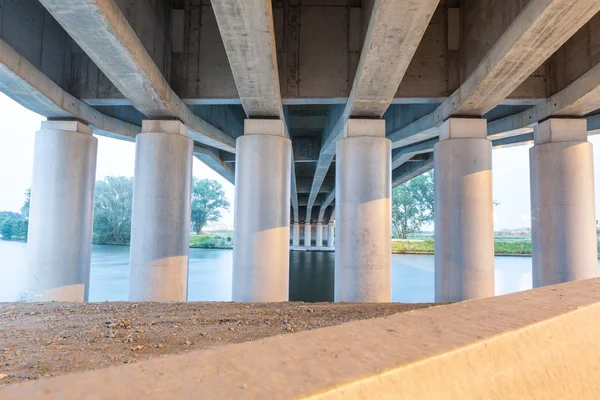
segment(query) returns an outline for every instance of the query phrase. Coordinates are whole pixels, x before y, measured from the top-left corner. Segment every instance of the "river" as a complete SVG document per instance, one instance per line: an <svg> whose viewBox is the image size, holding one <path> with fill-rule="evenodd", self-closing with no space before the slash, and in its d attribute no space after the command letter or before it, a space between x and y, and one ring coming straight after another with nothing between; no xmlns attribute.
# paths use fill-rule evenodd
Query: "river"
<svg viewBox="0 0 600 400"><path fill-rule="evenodd" d="M190 301L231 301L232 257L232 250L190 249L189 276L189 292L188 296ZM290 300L313 301L333 301L334 254L326 252L290 252ZM129 280L129 247L94 245L92 251L90 290L90 301L122 301L127 300ZM434 259L432 255L392 255L392 301L397 302L432 302L434 298ZM4 241L0 240L0 301L15 301L23 291L25 282L26 244L22 242ZM531 257L495 257L495 286L497 295L504 294L531 288Z"/></svg>

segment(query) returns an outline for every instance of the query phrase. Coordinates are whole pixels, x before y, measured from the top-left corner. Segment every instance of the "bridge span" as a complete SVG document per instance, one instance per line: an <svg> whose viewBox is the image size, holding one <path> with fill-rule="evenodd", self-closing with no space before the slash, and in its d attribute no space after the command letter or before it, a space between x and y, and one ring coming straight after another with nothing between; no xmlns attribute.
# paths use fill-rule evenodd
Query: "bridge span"
<svg viewBox="0 0 600 400"><path fill-rule="evenodd" d="M390 302L391 189L430 169L435 169L436 301L455 301L494 296L491 148L533 142L530 154L534 287L593 277L598 274L592 150L586 136L600 132L600 4L599 0L225 0L0 0L0 90L27 108L47 117L36 134L28 249L31 287L42 300L88 300L94 183L98 135L136 142L135 182L132 220L130 301L186 301L187 289L192 156L199 159L235 185L233 293L234 301L287 301L290 247L335 247L335 301Z"/></svg>

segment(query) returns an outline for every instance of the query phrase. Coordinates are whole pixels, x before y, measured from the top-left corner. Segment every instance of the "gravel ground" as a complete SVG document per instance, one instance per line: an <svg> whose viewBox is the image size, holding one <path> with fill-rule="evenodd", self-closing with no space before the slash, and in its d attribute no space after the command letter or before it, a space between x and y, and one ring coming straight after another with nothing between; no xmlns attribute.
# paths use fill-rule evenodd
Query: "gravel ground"
<svg viewBox="0 0 600 400"><path fill-rule="evenodd" d="M427 304L304 303L300 302L276 303L228 303L206 302L170 303L0 303L0 386L41 378L135 362L165 355L254 340L266 337L336 325L355 320L374 318L431 306Z"/></svg>

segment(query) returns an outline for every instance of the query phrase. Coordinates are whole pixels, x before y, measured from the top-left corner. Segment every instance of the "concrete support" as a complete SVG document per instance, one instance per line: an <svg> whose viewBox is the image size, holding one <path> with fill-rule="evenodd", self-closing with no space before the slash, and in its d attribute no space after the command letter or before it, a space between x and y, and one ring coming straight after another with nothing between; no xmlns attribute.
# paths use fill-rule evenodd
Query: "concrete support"
<svg viewBox="0 0 600 400"><path fill-rule="evenodd" d="M187 128L181 122L173 120L145 120L142 124L142 133L136 137L136 150L132 221L130 265L130 301L187 301L188 262L191 209L191 190L193 142L187 135Z"/></svg>
<svg viewBox="0 0 600 400"><path fill-rule="evenodd" d="M81 302L88 301L93 217L93 209L97 148L97 139L92 136L92 131L88 126L76 121L44 121L35 138L34 162L30 206L27 250L28 256L28 291L32 301L74 301Z"/></svg>
<svg viewBox="0 0 600 400"><path fill-rule="evenodd" d="M486 297L494 295L494 257L491 156L491 142L486 139L486 121L482 119L470 119L450 118L440 128L440 141L434 148L435 190L435 301L440 302L451 302Z"/></svg>
<svg viewBox="0 0 600 400"><path fill-rule="evenodd" d="M271 302L288 300L289 270L289 248L291 141L284 136L284 128L282 120L260 120L245 120L244 135L237 138L235 197L233 271L233 300L241 302L254 301Z"/></svg>
<svg viewBox="0 0 600 400"><path fill-rule="evenodd" d="M305 224L304 237L304 247L311 247L312 245L311 229L311 225L309 221L308 223Z"/></svg>
<svg viewBox="0 0 600 400"><path fill-rule="evenodd" d="M337 237L335 243L335 302L355 301L360 302L391 302L391 142L385 138L385 120L356 120L350 119L346 124L344 137L336 142L336 196L335 219L337 226Z"/></svg>
<svg viewBox="0 0 600 400"><path fill-rule="evenodd" d="M294 248L299 246L300 230L300 224L298 223L294 223L293 226L293 232L292 236L293 236L292 240Z"/></svg>
<svg viewBox="0 0 600 400"><path fill-rule="evenodd" d="M323 224L320 222L318 222L316 226L316 247L323 247Z"/></svg>
<svg viewBox="0 0 600 400"><path fill-rule="evenodd" d="M536 125L534 135L535 144L530 150L531 200L533 266L533 287L555 284L581 279L591 278L598 276L594 178L592 144L587 142L587 127L585 119L550 119Z"/></svg>
<svg viewBox="0 0 600 400"><path fill-rule="evenodd" d="M327 247L334 247L335 245L335 226L333 222L330 222L328 226L328 234Z"/></svg>

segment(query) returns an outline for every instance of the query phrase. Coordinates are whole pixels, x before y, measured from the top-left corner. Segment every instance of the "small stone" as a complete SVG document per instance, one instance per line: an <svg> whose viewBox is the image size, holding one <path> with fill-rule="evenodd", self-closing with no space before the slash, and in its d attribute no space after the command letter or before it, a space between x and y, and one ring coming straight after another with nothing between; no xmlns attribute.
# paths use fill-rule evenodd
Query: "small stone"
<svg viewBox="0 0 600 400"><path fill-rule="evenodd" d="M184 344L187 346L193 345L192 344L187 338Z"/></svg>
<svg viewBox="0 0 600 400"><path fill-rule="evenodd" d="M9 375L4 373L0 373L0 380L2 380L9 377Z"/></svg>
<svg viewBox="0 0 600 400"><path fill-rule="evenodd" d="M133 348L131 349L134 351L142 350L144 347L143 345L139 345Z"/></svg>
<svg viewBox="0 0 600 400"><path fill-rule="evenodd" d="M155 346L157 347L156 348L162 349L165 348L164 344L159 344Z"/></svg>

